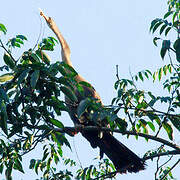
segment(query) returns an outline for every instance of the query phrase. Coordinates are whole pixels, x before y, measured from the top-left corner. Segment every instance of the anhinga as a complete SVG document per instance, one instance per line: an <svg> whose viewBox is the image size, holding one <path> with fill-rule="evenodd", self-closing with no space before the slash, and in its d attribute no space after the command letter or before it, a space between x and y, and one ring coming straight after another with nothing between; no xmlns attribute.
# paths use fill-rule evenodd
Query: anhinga
<svg viewBox="0 0 180 180"><path fill-rule="evenodd" d="M133 172L137 172L145 169L145 164L141 158L140 158L134 153L124 145L115 138L113 137L111 133L107 132L104 132L102 136L99 136L99 132L97 131L83 131L85 132L81 132L81 133L90 143L93 148L99 147L101 156L105 153L113 163L116 168L120 173ZM65 63L72 67L72 63L70 59L70 49L67 43L62 35L53 19L50 17L45 16L43 12L41 10L40 15L43 16L51 30L54 32L58 39L61 45L61 49L62 59ZM87 125L93 125L91 121L90 123L87 119L88 118L87 114L82 115L80 119L78 119L77 112L77 107L79 106L72 106L70 101L66 96L65 99L69 109L69 114L74 123L74 124ZM93 97L97 99L101 102L100 96L98 94L95 90L94 88L90 88L86 86L83 86L84 90L84 96L81 96L81 95L76 89L74 93L75 93L78 99L78 103L79 103L87 97ZM82 76L78 74L75 78L77 82L85 81L87 82Z"/></svg>

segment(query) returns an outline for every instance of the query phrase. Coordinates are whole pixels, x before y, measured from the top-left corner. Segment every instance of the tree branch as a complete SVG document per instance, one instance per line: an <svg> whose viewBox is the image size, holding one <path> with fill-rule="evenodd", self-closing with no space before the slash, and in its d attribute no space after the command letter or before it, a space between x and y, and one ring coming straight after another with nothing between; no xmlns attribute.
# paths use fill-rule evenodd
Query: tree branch
<svg viewBox="0 0 180 180"><path fill-rule="evenodd" d="M124 131L117 129L112 130L111 128L104 127L90 126L76 125L75 127L71 127L57 128L53 128L49 127L49 130L51 130L55 132L67 133L68 135L73 136L79 132L86 131L97 131L110 132L121 133L123 135L133 135L137 136L142 137L156 141L168 146L175 149L179 154L180 150L180 146L174 143L172 143L164 139L147 134L140 133L133 131ZM24 125L30 128L40 129L39 128L38 126L31 125L26 123L26 125Z"/></svg>
<svg viewBox="0 0 180 180"><path fill-rule="evenodd" d="M144 161L158 157L162 156L171 155L176 155L180 154L180 151L176 150L172 150L174 151L168 151L164 152L151 155L147 156L143 158Z"/></svg>
<svg viewBox="0 0 180 180"><path fill-rule="evenodd" d="M109 128L104 127L88 126L85 127L81 125L79 125L75 127L66 127L63 129L58 129L60 128L56 129L58 128L52 129L53 130L59 132L65 132L65 133L70 131L78 133L78 132L87 131L92 131L97 130L101 131L110 132L120 133L124 135L135 135L146 138L159 142L175 149L179 152L180 152L180 146L176 145L178 144L172 143L164 139L157 137L147 134L139 133L132 131L122 131L118 129L115 129L113 130Z"/></svg>

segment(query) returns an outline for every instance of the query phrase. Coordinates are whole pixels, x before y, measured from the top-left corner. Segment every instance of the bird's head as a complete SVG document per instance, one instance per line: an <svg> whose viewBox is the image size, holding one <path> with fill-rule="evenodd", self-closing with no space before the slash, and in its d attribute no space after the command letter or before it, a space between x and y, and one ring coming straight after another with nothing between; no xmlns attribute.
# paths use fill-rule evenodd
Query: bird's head
<svg viewBox="0 0 180 180"><path fill-rule="evenodd" d="M43 11L40 9L38 10L40 10L40 14L46 21L46 22L51 29L55 32L57 31L58 27L57 28L56 24L52 18L45 15Z"/></svg>

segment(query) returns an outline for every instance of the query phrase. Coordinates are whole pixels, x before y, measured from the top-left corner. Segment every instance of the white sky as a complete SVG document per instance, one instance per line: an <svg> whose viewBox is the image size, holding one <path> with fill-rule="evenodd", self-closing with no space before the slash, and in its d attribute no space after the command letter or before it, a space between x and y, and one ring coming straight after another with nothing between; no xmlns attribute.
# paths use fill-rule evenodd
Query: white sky
<svg viewBox="0 0 180 180"><path fill-rule="evenodd" d="M40 8L48 15L53 17L70 46L72 54L72 61L75 68L83 77L93 84L103 100L104 104L109 104L116 93L113 89L113 85L116 79L115 73L115 65L119 64L119 72L120 78L129 78L129 67L133 74L141 70L146 69L154 70L158 67L162 66L164 62L161 61L158 48L155 48L152 42L152 36L149 32L150 22L157 17L161 17L165 14L167 6L166 1L156 0L147 1L139 0L134 1L130 0L123 1L117 0L68 0L64 1L60 0L33 0L29 1L21 0L12 1L8 0L4 1L1 0L1 10L0 23L3 23L8 29L7 37L10 38L18 34L24 34L28 39L22 51L18 49L18 53L33 46L36 42L40 31L40 22L38 8ZM75 139L75 144L83 166L87 166L92 159L98 155L99 151L91 148L88 142L79 135ZM128 139L118 134L118 139L123 139L121 141L141 157L149 148L155 148L157 144L152 142L148 143L144 140L137 141L132 137ZM154 176L155 165L148 161L147 170L141 172L137 174L119 176L117 179L128 180L134 179L141 180L152 180ZM14 180L24 179L29 180L34 180L37 176L27 169L29 162L26 156L24 160L27 167L25 168L26 174L15 173L13 179ZM60 49L58 46L55 52L50 54L54 61L60 60ZM54 36L43 20L44 37L50 36ZM71 121L67 115L63 115L60 119L67 125L72 125ZM31 158L35 156L40 158L41 148L38 148L35 152L31 154ZM151 83L144 86L148 89L158 89L157 85ZM77 158L73 150L73 153L67 152L67 154L72 154L73 159ZM178 171L174 170L176 173L178 176ZM3 52L0 50L1 57Z"/></svg>

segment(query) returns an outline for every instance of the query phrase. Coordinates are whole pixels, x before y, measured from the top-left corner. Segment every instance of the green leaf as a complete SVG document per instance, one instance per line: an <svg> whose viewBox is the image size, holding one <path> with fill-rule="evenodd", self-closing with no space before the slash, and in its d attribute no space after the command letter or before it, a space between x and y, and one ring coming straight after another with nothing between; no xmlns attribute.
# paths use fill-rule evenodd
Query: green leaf
<svg viewBox="0 0 180 180"><path fill-rule="evenodd" d="M163 73L163 68L160 68L158 72L158 76L159 82L161 80Z"/></svg>
<svg viewBox="0 0 180 180"><path fill-rule="evenodd" d="M33 53L29 56L30 61L33 63L39 63L40 61L37 54Z"/></svg>
<svg viewBox="0 0 180 180"><path fill-rule="evenodd" d="M31 75L30 83L33 90L34 89L35 89L37 82L39 78L40 72L39 70L35 70Z"/></svg>
<svg viewBox="0 0 180 180"><path fill-rule="evenodd" d="M172 123L174 126L175 127L180 131L180 120L178 116L177 117L175 116L171 116L173 117L169 118ZM179 114L179 116L180 116L180 115Z"/></svg>
<svg viewBox="0 0 180 180"><path fill-rule="evenodd" d="M67 76L67 73L62 65L60 64L58 67L59 72L64 76Z"/></svg>
<svg viewBox="0 0 180 180"><path fill-rule="evenodd" d="M172 21L174 25L175 19L177 16L177 12L174 12L172 20Z"/></svg>
<svg viewBox="0 0 180 180"><path fill-rule="evenodd" d="M179 38L174 42L173 46L176 51L176 58L179 63L180 61L180 38Z"/></svg>
<svg viewBox="0 0 180 180"><path fill-rule="evenodd" d="M78 100L75 94L75 93L65 86L61 86L60 89L65 95L66 96L73 102L78 102Z"/></svg>
<svg viewBox="0 0 180 180"><path fill-rule="evenodd" d="M160 36L162 34L165 29L165 28L169 25L165 24L161 27L160 32Z"/></svg>
<svg viewBox="0 0 180 180"><path fill-rule="evenodd" d="M167 36L167 35L171 29L171 27L168 27L165 31L165 36Z"/></svg>
<svg viewBox="0 0 180 180"><path fill-rule="evenodd" d="M164 15L163 19L165 19L171 15L174 11L169 11Z"/></svg>
<svg viewBox="0 0 180 180"><path fill-rule="evenodd" d="M27 40L27 38L23 35L16 35L16 38L18 38L22 40Z"/></svg>
<svg viewBox="0 0 180 180"><path fill-rule="evenodd" d="M162 59L164 59L165 55L167 51L167 49L163 48L161 48L160 54Z"/></svg>
<svg viewBox="0 0 180 180"><path fill-rule="evenodd" d="M63 123L55 119L51 118L50 120L52 124L59 128L64 128L64 127Z"/></svg>
<svg viewBox="0 0 180 180"><path fill-rule="evenodd" d="M77 110L77 113L79 119L84 112L85 112L89 105L89 99L87 98L83 100L79 103Z"/></svg>
<svg viewBox="0 0 180 180"><path fill-rule="evenodd" d="M142 82L144 80L141 72L138 73L140 79L141 79Z"/></svg>
<svg viewBox="0 0 180 180"><path fill-rule="evenodd" d="M48 149L44 149L46 150L44 151L42 161L45 161L47 157L49 154Z"/></svg>
<svg viewBox="0 0 180 180"><path fill-rule="evenodd" d="M85 81L81 81L78 83L84 86L92 88L91 84Z"/></svg>
<svg viewBox="0 0 180 180"><path fill-rule="evenodd" d="M29 169L33 169L35 165L36 161L35 159L31 159L30 162Z"/></svg>
<svg viewBox="0 0 180 180"><path fill-rule="evenodd" d="M2 31L5 35L7 31L7 30L5 26L4 25L0 23L0 31Z"/></svg>
<svg viewBox="0 0 180 180"><path fill-rule="evenodd" d="M148 123L147 121L148 126L150 127L153 132L155 132L155 127L153 123L149 121Z"/></svg>
<svg viewBox="0 0 180 180"><path fill-rule="evenodd" d="M63 62L61 62L61 64L65 69L66 70L70 71L70 75L73 77L79 74L74 70L74 68L73 67ZM69 73L68 72L68 74L69 74Z"/></svg>
<svg viewBox="0 0 180 180"><path fill-rule="evenodd" d="M7 73L0 76L0 82L2 82L2 83L10 80L14 78L14 77L13 73Z"/></svg>
<svg viewBox="0 0 180 180"><path fill-rule="evenodd" d="M157 46L157 42L155 42L161 38L155 37L154 36L153 41L154 45Z"/></svg>
<svg viewBox="0 0 180 180"><path fill-rule="evenodd" d="M13 59L11 58L9 54L5 53L4 54L3 58L6 65L9 66L12 70L15 66L15 63Z"/></svg>
<svg viewBox="0 0 180 180"><path fill-rule="evenodd" d="M50 58L48 54L41 50L36 50L36 53L45 64L50 65L51 58Z"/></svg>
<svg viewBox="0 0 180 180"><path fill-rule="evenodd" d="M151 32L152 28L156 25L155 24L159 22L160 20L161 19L158 18L154 19L151 23L150 30Z"/></svg>
<svg viewBox="0 0 180 180"><path fill-rule="evenodd" d="M4 102L9 102L9 99L4 89L2 88L0 88L0 102L3 98Z"/></svg>
<svg viewBox="0 0 180 180"><path fill-rule="evenodd" d="M24 172L21 162L20 163L19 159L15 159L14 162L14 169L16 169L23 173L24 173Z"/></svg>
<svg viewBox="0 0 180 180"><path fill-rule="evenodd" d="M20 85L25 79L30 71L30 69L27 69L23 71L18 78L17 84Z"/></svg>
<svg viewBox="0 0 180 180"><path fill-rule="evenodd" d="M2 174L4 166L2 162L0 165L0 174Z"/></svg>
<svg viewBox="0 0 180 180"><path fill-rule="evenodd" d="M159 22L153 27L152 32L153 34L157 29L163 22L161 22L163 21Z"/></svg>
<svg viewBox="0 0 180 180"><path fill-rule="evenodd" d="M165 49L169 49L170 48L170 44L171 44L170 40L163 40L162 44L162 48Z"/></svg>
<svg viewBox="0 0 180 180"><path fill-rule="evenodd" d="M171 126L171 125L166 122L163 122L162 124L164 129L165 129L167 133L170 140L173 140L173 130Z"/></svg>
<svg viewBox="0 0 180 180"><path fill-rule="evenodd" d="M8 117L6 109L6 104L5 106L4 102L1 102L0 107L0 125L5 134L8 135L8 130L7 123Z"/></svg>

